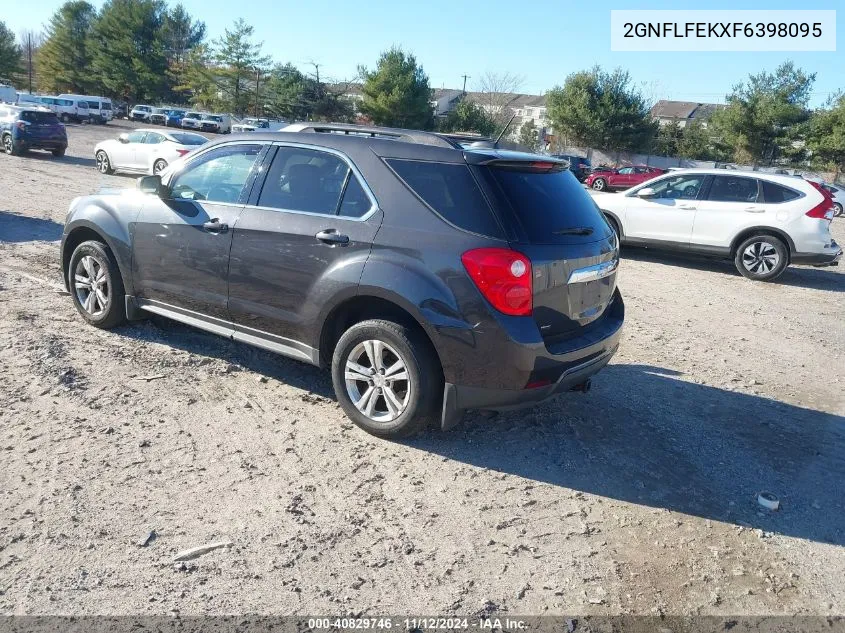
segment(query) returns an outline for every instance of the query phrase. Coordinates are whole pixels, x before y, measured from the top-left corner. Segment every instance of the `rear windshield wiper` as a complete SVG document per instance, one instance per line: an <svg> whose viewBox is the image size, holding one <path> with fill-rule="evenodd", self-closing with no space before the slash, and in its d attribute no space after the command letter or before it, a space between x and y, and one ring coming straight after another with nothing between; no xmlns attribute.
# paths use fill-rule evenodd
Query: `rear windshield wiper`
<svg viewBox="0 0 845 633"><path fill-rule="evenodd" d="M595 230L591 227L571 227L569 228L561 229L553 231L553 235L573 235L586 236L591 235Z"/></svg>

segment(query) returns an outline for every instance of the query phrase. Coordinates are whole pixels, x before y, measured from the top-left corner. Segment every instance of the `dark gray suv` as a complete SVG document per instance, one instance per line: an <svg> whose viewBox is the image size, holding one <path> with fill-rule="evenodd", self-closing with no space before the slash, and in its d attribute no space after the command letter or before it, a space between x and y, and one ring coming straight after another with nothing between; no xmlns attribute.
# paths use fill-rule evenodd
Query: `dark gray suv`
<svg viewBox="0 0 845 633"><path fill-rule="evenodd" d="M444 135L404 130L300 123L275 133L258 131L211 143L172 164L162 175L141 178L138 190L74 199L65 224L61 257L66 285L80 314L92 325L107 328L154 313L323 367L330 367L337 398L351 420L369 432L384 437L406 436L435 421L445 430L458 422L466 409L498 409L535 403L564 391L588 389L590 377L606 365L618 346L624 315L623 301L617 288L618 242L611 228L562 160L501 150L488 141L469 143Z"/></svg>

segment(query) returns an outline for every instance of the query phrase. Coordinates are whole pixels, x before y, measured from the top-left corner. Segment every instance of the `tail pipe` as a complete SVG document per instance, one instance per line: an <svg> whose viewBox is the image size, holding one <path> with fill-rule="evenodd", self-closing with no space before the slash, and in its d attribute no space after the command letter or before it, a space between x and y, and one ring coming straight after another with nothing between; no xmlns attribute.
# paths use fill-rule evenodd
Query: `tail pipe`
<svg viewBox="0 0 845 633"><path fill-rule="evenodd" d="M591 387L591 379L587 379L587 380L571 387L570 391L576 392L580 392L585 394L590 391Z"/></svg>

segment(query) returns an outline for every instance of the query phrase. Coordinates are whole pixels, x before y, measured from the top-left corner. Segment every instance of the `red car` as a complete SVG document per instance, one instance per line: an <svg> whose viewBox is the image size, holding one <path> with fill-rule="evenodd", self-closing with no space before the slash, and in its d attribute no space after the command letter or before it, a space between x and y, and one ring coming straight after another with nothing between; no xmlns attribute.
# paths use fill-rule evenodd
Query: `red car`
<svg viewBox="0 0 845 633"><path fill-rule="evenodd" d="M605 169L597 168L584 180L585 184L595 190L599 191L627 189L665 173L663 169L641 165L613 169Z"/></svg>

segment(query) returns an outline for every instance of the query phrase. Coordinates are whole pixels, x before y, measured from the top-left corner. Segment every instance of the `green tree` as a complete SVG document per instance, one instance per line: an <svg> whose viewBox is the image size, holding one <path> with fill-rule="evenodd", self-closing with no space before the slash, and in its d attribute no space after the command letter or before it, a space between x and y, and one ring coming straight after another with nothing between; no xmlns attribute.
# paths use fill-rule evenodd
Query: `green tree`
<svg viewBox="0 0 845 633"><path fill-rule="evenodd" d="M186 97L191 104L204 109L215 109L218 103L217 92L217 83L211 61L211 53L207 44L199 44L188 51L179 81L172 89L177 93Z"/></svg>
<svg viewBox="0 0 845 633"><path fill-rule="evenodd" d="M810 121L809 131L807 139L807 147L812 153L813 159L834 170L836 180L845 169L845 96L841 93L832 97L825 108L815 113Z"/></svg>
<svg viewBox="0 0 845 633"><path fill-rule="evenodd" d="M253 42L254 28L242 19L238 19L234 24L232 30L226 29L223 37L219 38L216 44L216 54L218 86L222 94L224 107L238 114L250 111L250 104L254 105L253 99L257 98L256 91L256 77L259 72L263 72L270 63L270 59L261 54L262 44Z"/></svg>
<svg viewBox="0 0 845 633"><path fill-rule="evenodd" d="M496 125L492 117L479 105L466 99L461 99L455 108L444 118L440 119L438 127L441 132L475 132L485 136L492 136L496 131Z"/></svg>
<svg viewBox="0 0 845 633"><path fill-rule="evenodd" d="M171 101L184 101L189 95L175 87L186 84L186 75L190 52L196 47L204 42L206 27L203 22L195 20L187 11L182 4L178 4L165 14L162 35L168 67L168 81L172 87Z"/></svg>
<svg viewBox="0 0 845 633"><path fill-rule="evenodd" d="M535 152L539 149L540 145L538 130L532 118L527 121L528 122L523 123L519 130L517 138L517 142L524 147L533 152Z"/></svg>
<svg viewBox="0 0 845 633"><path fill-rule="evenodd" d="M686 126L682 129L682 133L680 137L677 141L676 154L678 157L696 160L727 160L728 158L713 142L712 138L713 134L711 130L704 125L698 122L688 122Z"/></svg>
<svg viewBox="0 0 845 633"><path fill-rule="evenodd" d="M609 73L597 66L590 70L569 75L561 87L556 87L547 94L548 115L557 134L562 135L580 145L613 150L641 151L648 149L657 131L657 124L652 120L649 108L641 92L632 86L629 73L619 69Z"/></svg>
<svg viewBox="0 0 845 633"><path fill-rule="evenodd" d="M13 78L17 78L24 70L22 63L22 49L18 46L14 34L9 30L4 22L0 21L0 80L8 83L12 83Z"/></svg>
<svg viewBox="0 0 845 633"><path fill-rule="evenodd" d="M683 133L682 129L677 121L672 122L658 126L657 134L654 140L654 144L652 150L656 154L664 156L677 156L679 144Z"/></svg>
<svg viewBox="0 0 845 633"><path fill-rule="evenodd" d="M431 104L432 93L427 76L422 67L417 65L414 55L405 53L401 48L395 47L381 54L375 71L370 72L364 67L358 68L364 80L363 91L363 100L360 106L360 112L378 125L407 128L429 129L433 127L433 110Z"/></svg>
<svg viewBox="0 0 845 633"><path fill-rule="evenodd" d="M35 60L39 89L51 92L87 93L95 91L97 83L92 76L90 65L91 59L89 40L96 15L94 7L83 0L68 0L52 16L45 29L45 39Z"/></svg>
<svg viewBox="0 0 845 633"><path fill-rule="evenodd" d="M765 71L749 76L747 82L736 85L727 97L727 107L716 112L711 119L711 124L720 136L723 143L732 149L734 160L738 162L754 162L771 161L790 151L791 145L797 140L792 133L797 125L807 121L810 115L807 106L816 74L807 74L787 60L772 73Z"/></svg>
<svg viewBox="0 0 845 633"><path fill-rule="evenodd" d="M283 64L277 64L270 72L265 81L263 96L265 112L269 115L274 116L290 121L307 119L310 114L309 105L306 98L307 78L295 67L291 63Z"/></svg>
<svg viewBox="0 0 845 633"><path fill-rule="evenodd" d="M91 67L107 94L135 101L154 101L165 95L167 90L167 59L163 34L166 10L163 0L107 0L93 28L92 39L96 44L93 50Z"/></svg>

